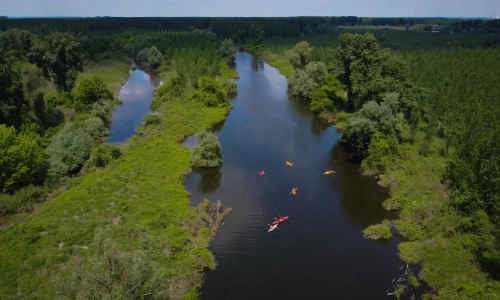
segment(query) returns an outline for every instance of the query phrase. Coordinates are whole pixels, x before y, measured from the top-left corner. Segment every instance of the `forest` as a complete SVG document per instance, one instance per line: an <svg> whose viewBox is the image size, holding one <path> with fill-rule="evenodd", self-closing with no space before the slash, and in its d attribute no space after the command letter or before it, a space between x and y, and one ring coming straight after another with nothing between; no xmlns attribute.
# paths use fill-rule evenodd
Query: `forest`
<svg viewBox="0 0 500 300"><path fill-rule="evenodd" d="M287 77L291 93L311 103L311 110L326 119L332 119L342 132L342 141L364 157L360 170L391 189L391 197L383 203L386 209L398 211L399 218L367 229L368 236L391 226L406 240L399 245L399 256L408 263L422 265L422 270L393 292L398 297L423 281L431 287L425 297L432 299L477 298L500 298L499 210L500 206L500 136L499 115L500 23L493 21L408 18L364 18L342 17L248 18L144 18L0 19L0 214L3 218L0 239L0 297L43 298L139 297L186 299L197 298L204 271L217 266L207 247L221 220L212 216L213 205L207 200L191 211L183 185L184 173L191 162L190 152L177 144L186 137L223 120L231 108L226 95L236 87L226 63L234 60L235 45L262 57ZM156 68L166 84L157 90L151 105L156 113L145 117L143 126L136 129L136 136L123 146L105 144L111 112L119 103L116 92L127 77L130 58ZM212 166L200 152L192 155L200 166ZM198 137L214 144L219 152L220 144L202 130ZM112 259L118 273L110 273L104 264ZM167 164L163 156L175 157L174 164ZM215 162L221 164L220 154L214 152ZM157 203L167 193L170 201ZM142 202L131 201L141 193ZM91 278L98 278L106 284L97 284ZM150 187L163 186L159 191Z"/></svg>

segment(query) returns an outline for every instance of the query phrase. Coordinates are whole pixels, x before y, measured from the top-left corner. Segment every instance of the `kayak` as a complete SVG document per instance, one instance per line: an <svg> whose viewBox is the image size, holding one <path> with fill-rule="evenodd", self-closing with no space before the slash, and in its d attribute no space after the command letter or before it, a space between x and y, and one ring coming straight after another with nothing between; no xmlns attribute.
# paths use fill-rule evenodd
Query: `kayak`
<svg viewBox="0 0 500 300"><path fill-rule="evenodd" d="M259 173L261 178L262 177L266 174L264 171L263 171L262 171Z"/></svg>
<svg viewBox="0 0 500 300"><path fill-rule="evenodd" d="M335 173L335 171L329 170L323 173L327 175L334 173Z"/></svg>
<svg viewBox="0 0 500 300"><path fill-rule="evenodd" d="M270 227L268 231L269 232L273 231L273 230L277 229L278 225L277 224L270 226Z"/></svg>
<svg viewBox="0 0 500 300"><path fill-rule="evenodd" d="M293 163L291 163L287 161L286 160L286 164L291 167L293 166Z"/></svg>
<svg viewBox="0 0 500 300"><path fill-rule="evenodd" d="M278 224L285 221L289 219L289 216L284 216L286 217L282 217L274 220L276 221L272 222L273 225Z"/></svg>

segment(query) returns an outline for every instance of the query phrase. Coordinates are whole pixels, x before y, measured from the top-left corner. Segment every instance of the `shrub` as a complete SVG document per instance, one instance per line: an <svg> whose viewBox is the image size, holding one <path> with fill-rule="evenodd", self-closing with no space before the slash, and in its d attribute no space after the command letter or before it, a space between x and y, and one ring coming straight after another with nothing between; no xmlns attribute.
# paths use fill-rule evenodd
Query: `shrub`
<svg viewBox="0 0 500 300"><path fill-rule="evenodd" d="M229 101L227 99L226 92L221 84L216 80L212 78L203 76L205 77L200 77L199 88L193 92L191 98L197 101L201 102L207 107L222 107L230 105Z"/></svg>
<svg viewBox="0 0 500 300"><path fill-rule="evenodd" d="M84 132L86 133L95 139L96 139L105 135L109 133L104 123L101 119L96 117L92 117L84 121Z"/></svg>
<svg viewBox="0 0 500 300"><path fill-rule="evenodd" d="M46 151L50 165L49 172L49 177L51 177L51 182L57 181L59 179L54 177L55 176L62 178L65 172L76 170L81 167L89 156L92 145L92 138L80 129L79 129L72 123L67 123L64 127L58 134L54 136Z"/></svg>
<svg viewBox="0 0 500 300"><path fill-rule="evenodd" d="M154 46L152 46L149 50L147 59L151 66L151 67L156 68L163 62L163 56L161 52Z"/></svg>
<svg viewBox="0 0 500 300"><path fill-rule="evenodd" d="M105 123L109 121L110 117L109 108L109 104L108 106L107 102L97 102L92 105L91 115L99 118Z"/></svg>
<svg viewBox="0 0 500 300"><path fill-rule="evenodd" d="M311 107L311 109L314 113L319 114L329 112L333 109L333 103L328 97L326 93L323 89L320 88L315 91L312 96Z"/></svg>
<svg viewBox="0 0 500 300"><path fill-rule="evenodd" d="M25 210L29 210L32 205L37 202L41 200L42 196L46 195L46 190L42 187L30 185L15 192L14 195L10 195L6 194L0 195L0 203L3 203L5 211L3 212L21 212ZM1 209L0 207L0 215L2 215Z"/></svg>
<svg viewBox="0 0 500 300"><path fill-rule="evenodd" d="M101 100L112 100L113 96L100 76L95 75L90 78L86 78L81 81L80 85L76 88L75 95L75 102L78 104L79 110L88 110L95 103Z"/></svg>
<svg viewBox="0 0 500 300"><path fill-rule="evenodd" d="M217 136L213 133L204 130L197 133L195 137L199 142L199 144L193 148L191 156L192 166L197 167L216 167L222 164L223 161L221 153L222 148L218 140Z"/></svg>
<svg viewBox="0 0 500 300"><path fill-rule="evenodd" d="M370 226L364 230L363 229L363 234L365 238L376 240L379 239L388 239L392 238L391 227L391 223L389 220L385 220L380 224Z"/></svg>
<svg viewBox="0 0 500 300"><path fill-rule="evenodd" d="M91 170L97 168L103 168L107 165L112 161L118 159L122 154L121 150L118 146L104 143L93 149L88 160L87 160L85 164L85 168Z"/></svg>
<svg viewBox="0 0 500 300"><path fill-rule="evenodd" d="M161 119L159 115L154 113L149 113L144 116L144 127L146 127L152 125L156 125L161 124Z"/></svg>
<svg viewBox="0 0 500 300"><path fill-rule="evenodd" d="M388 168L393 164L395 159L398 152L398 142L397 138L393 135L387 136L377 131L373 136L370 143L368 150L369 155L363 161L361 165L362 172L367 175L375 175L385 173Z"/></svg>
<svg viewBox="0 0 500 300"><path fill-rule="evenodd" d="M28 131L24 131L18 134L14 127L8 127L2 124L0 127L0 192L6 192L11 191L34 181L38 172L44 161L44 153L38 142L41 138L34 132Z"/></svg>

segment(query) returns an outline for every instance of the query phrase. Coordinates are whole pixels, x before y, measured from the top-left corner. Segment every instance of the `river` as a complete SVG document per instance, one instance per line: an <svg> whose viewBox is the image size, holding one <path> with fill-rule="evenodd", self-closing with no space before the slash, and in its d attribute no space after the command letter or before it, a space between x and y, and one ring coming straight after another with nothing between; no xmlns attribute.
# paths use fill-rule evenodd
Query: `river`
<svg viewBox="0 0 500 300"><path fill-rule="evenodd" d="M148 67L142 66L138 66L132 61L133 70L131 68L129 78L120 90L118 97L123 103L117 107L112 114L110 129L110 133L106 142L113 144L121 144L134 135L136 126L142 126L144 114L152 112L150 105L153 95L154 89L161 85L161 81L157 73Z"/></svg>
<svg viewBox="0 0 500 300"><path fill-rule="evenodd" d="M391 280L400 274L399 267L405 265L397 256L397 238L387 241L364 240L361 231L368 226L394 216L382 209L381 202L388 197L388 191L378 186L373 178L362 176L359 172L359 163L340 144L337 130L313 115L307 103L292 96L287 89L286 78L264 61L247 53L239 52L234 68L240 75L237 94L231 101L234 107L224 122L215 127L223 149L224 162L222 167L209 170L195 169L184 183L191 195L191 203L193 207L206 198L213 201L221 199L224 205L233 208L233 213L227 217L210 247L218 263L217 269L209 272L201 289L202 299L323 299L389 299L385 292L391 287ZM267 233L268 225L277 216L289 215L290 219L273 232ZM332 176L322 174L327 169L337 170ZM298 188L296 197L289 194L293 186ZM294 162L293 168L286 166L285 161ZM267 174L263 177L258 177L261 170ZM192 147L192 138L185 145Z"/></svg>

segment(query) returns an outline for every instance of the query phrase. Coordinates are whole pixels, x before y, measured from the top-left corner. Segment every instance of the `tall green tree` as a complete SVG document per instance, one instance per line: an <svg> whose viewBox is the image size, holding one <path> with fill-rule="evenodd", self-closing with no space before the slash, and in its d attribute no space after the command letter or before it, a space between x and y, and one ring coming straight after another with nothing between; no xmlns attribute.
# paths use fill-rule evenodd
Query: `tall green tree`
<svg viewBox="0 0 500 300"><path fill-rule="evenodd" d="M14 127L8 127L2 124L0 127L0 192L10 192L34 181L40 168L44 162L44 153L38 142L40 137L35 133L31 131L23 131L18 133Z"/></svg>
<svg viewBox="0 0 500 300"><path fill-rule="evenodd" d="M295 69L300 68L304 68L307 64L308 63L311 56L313 50L309 43L307 41L303 41L298 43L292 48L293 49L288 50L285 54L286 57Z"/></svg>
<svg viewBox="0 0 500 300"><path fill-rule="evenodd" d="M148 54L148 56L147 56L149 64L154 68L158 68L159 66L163 61L163 56L161 52L154 46L153 46L149 49Z"/></svg>
<svg viewBox="0 0 500 300"><path fill-rule="evenodd" d="M46 36L41 40L35 42L28 56L31 62L35 64L41 69L44 76L48 79L53 81L58 90L68 92L74 87L76 78L80 72L83 72L83 60L82 55L79 50L79 44L74 37L67 33L57 32Z"/></svg>
<svg viewBox="0 0 500 300"><path fill-rule="evenodd" d="M222 45L221 49L223 56L224 57L228 59L228 60L232 62L233 61L236 59L236 49L235 47L232 39L225 39L222 41Z"/></svg>
<svg viewBox="0 0 500 300"><path fill-rule="evenodd" d="M221 151L222 149L217 137L214 133L208 132L207 130L203 130L194 135L199 144L193 148L191 158L192 162L192 166L197 167L216 167L221 165L223 161Z"/></svg>

